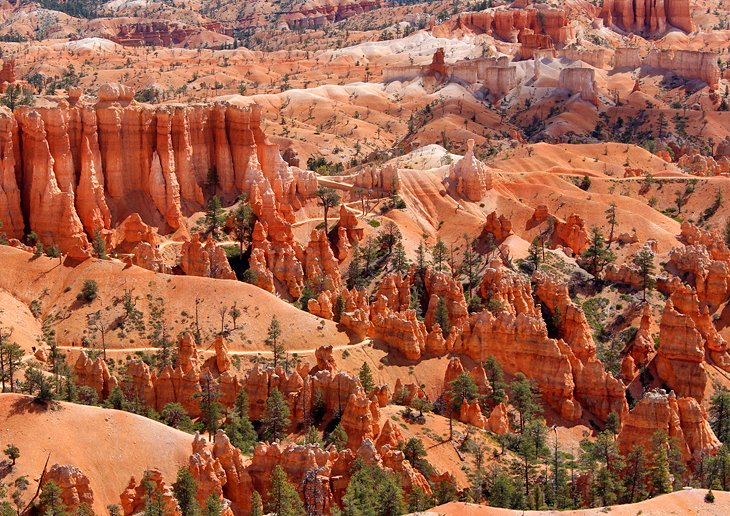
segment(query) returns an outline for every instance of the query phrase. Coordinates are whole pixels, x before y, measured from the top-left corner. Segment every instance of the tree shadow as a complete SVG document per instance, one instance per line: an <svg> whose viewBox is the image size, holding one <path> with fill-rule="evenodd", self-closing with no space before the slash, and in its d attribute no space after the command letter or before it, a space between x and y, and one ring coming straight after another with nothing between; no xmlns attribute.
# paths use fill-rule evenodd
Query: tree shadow
<svg viewBox="0 0 730 516"><path fill-rule="evenodd" d="M15 416L27 414L41 414L53 409L56 402L47 402L39 401L30 396L22 396L12 403L8 414L11 416Z"/></svg>

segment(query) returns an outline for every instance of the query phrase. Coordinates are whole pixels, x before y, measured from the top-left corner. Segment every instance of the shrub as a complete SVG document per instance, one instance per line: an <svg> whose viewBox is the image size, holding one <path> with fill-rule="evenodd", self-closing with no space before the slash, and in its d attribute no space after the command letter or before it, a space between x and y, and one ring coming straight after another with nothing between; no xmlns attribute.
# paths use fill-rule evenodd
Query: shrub
<svg viewBox="0 0 730 516"><path fill-rule="evenodd" d="M92 302L98 295L98 286L95 280L85 280L81 292L77 296L77 300L82 300L88 302Z"/></svg>

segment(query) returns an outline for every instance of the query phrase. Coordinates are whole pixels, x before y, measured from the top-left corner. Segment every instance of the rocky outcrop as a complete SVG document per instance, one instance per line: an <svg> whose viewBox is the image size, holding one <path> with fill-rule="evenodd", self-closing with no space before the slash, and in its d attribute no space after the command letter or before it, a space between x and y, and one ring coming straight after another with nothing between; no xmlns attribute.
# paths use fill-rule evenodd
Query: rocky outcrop
<svg viewBox="0 0 730 516"><path fill-rule="evenodd" d="M496 241L500 242L513 234L512 225L511 220L503 215L498 216L496 211L493 211L487 216L485 226L483 232L492 235Z"/></svg>
<svg viewBox="0 0 730 516"><path fill-rule="evenodd" d="M449 171L449 179L454 187L457 194L466 198L467 200L475 202L481 200L492 187L492 173L486 165L485 165L474 156L474 140L469 139L467 143L467 153L454 165L452 165Z"/></svg>
<svg viewBox="0 0 730 516"><path fill-rule="evenodd" d="M106 363L100 356L93 360L89 357L85 351L81 351L77 360L74 366L74 379L76 384L80 386L85 386L93 388L97 393L99 401L105 400L113 389L117 386L117 380L110 373Z"/></svg>
<svg viewBox="0 0 730 516"><path fill-rule="evenodd" d="M641 0L637 1L621 0L606 0L602 5L600 16L604 19L606 25L620 29L627 32L631 32L647 36L658 36L664 34L671 26L688 33L693 32L695 28L692 21L689 0Z"/></svg>
<svg viewBox="0 0 730 516"><path fill-rule="evenodd" d="M555 218L555 229L553 235L553 240L558 244L570 249L574 255L581 255L589 246L589 238L587 230L585 226L585 222L581 217L576 214L570 214L564 223L559 219Z"/></svg>
<svg viewBox="0 0 730 516"><path fill-rule="evenodd" d="M637 446L646 450L651 449L653 436L660 431L665 432L670 438L674 438L685 461L699 461L703 455L712 455L719 449L720 443L707 422L704 410L694 398L677 398L673 392L668 394L662 390L648 391L625 418L617 441L619 448L623 453L627 453Z"/></svg>
<svg viewBox="0 0 730 516"><path fill-rule="evenodd" d="M72 104L60 100L56 106L18 108L14 114L6 110L0 116L0 213L7 234L18 237L26 224L46 244L56 243L65 252L75 247L86 248L95 230L112 229L132 213L138 213L145 224L166 233L184 226L184 217L202 210L206 201L203 189L210 169L215 169L219 179L217 193L227 204L243 192L253 201L272 191L275 210L288 217L317 189L316 175L290 166L280 158L277 146L269 142L260 127L259 107L244 108L224 105L150 106L134 103L134 90L118 84L106 84L99 89L97 105L91 106L77 99Z"/></svg>
<svg viewBox="0 0 730 516"><path fill-rule="evenodd" d="M713 52L686 50L654 50L647 55L643 61L644 65L654 68L670 70L677 75L686 79L696 79L705 82L713 91L719 87L720 71L717 61L717 54Z"/></svg>
<svg viewBox="0 0 730 516"><path fill-rule="evenodd" d="M536 382L546 402L553 406L566 418L572 420L581 416L581 406L574 396L575 388L572 365L569 357L572 353L565 341L548 338L546 325L532 299L529 281L515 273L502 269L488 268L480 292L490 293L502 304L496 314L486 310L472 315L464 324L454 344L454 351L463 353L481 362L491 355L496 358L508 374L522 373Z"/></svg>
<svg viewBox="0 0 730 516"><path fill-rule="evenodd" d="M558 87L568 90L573 95L578 95L579 98L598 107L598 100L597 87L595 79L595 69L584 67L568 67L562 69L559 76Z"/></svg>
<svg viewBox="0 0 730 516"><path fill-rule="evenodd" d="M569 361L570 359L575 387L575 395L584 407L603 421L613 412L621 418L628 410L628 404L625 395L625 385L606 370L603 364L598 358L590 327L582 309L571 300L566 286L547 274L537 271L533 277L536 287L534 292L550 313L561 339L570 346Z"/></svg>
<svg viewBox="0 0 730 516"><path fill-rule="evenodd" d="M488 429L492 432L499 435L504 435L510 431L509 419L506 405L503 403L496 405L490 414L488 421Z"/></svg>
<svg viewBox="0 0 730 516"><path fill-rule="evenodd" d="M235 273L232 270L225 253L222 247L217 246L210 234L204 245L200 240L198 235L194 235L191 241L185 242L182 247L180 266L184 273L188 275L207 277L222 279L236 279Z"/></svg>
<svg viewBox="0 0 730 516"><path fill-rule="evenodd" d="M65 465L53 464L43 477L43 485L52 481L60 488L60 494L61 502L67 511L72 512L79 508L82 504L91 509L94 503L94 495L88 477L77 467L70 465Z"/></svg>
<svg viewBox="0 0 730 516"><path fill-rule="evenodd" d="M704 365L704 347L701 335L690 316L682 314L675 310L672 300L668 299L666 303L660 324L660 340L659 347L655 360L657 373L663 382L682 397L693 397L699 402L703 401L707 377Z"/></svg>

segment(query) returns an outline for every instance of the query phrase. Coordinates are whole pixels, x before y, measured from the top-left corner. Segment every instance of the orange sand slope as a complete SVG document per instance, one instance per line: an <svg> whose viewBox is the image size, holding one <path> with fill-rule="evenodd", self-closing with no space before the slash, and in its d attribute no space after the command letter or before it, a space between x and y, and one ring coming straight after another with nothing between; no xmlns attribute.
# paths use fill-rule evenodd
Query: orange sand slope
<svg viewBox="0 0 730 516"><path fill-rule="evenodd" d="M700 489L689 489L664 495L637 503L585 510L567 511L515 511L458 502L452 502L432 509L420 515L459 516L474 516L530 514L551 515L589 515L610 514L614 516L634 516L639 514L643 516L696 515L720 516L727 515L730 510L730 492L718 491L712 491L715 495L715 504L704 503L704 497L707 491Z"/></svg>
<svg viewBox="0 0 730 516"><path fill-rule="evenodd" d="M145 469L158 468L167 479L175 478L177 469L188 461L193 436L140 416L125 412L67 403L59 403L53 408L46 408L33 402L31 397L13 394L0 394L0 443L15 443L21 451L16 467L2 481L8 485L18 476L27 474L31 484L28 493L34 492L45 462L50 453L49 467L54 464L70 464L80 468L88 476L95 500L94 509L97 514L104 514L106 505L119 502L119 496L127 486L132 475L138 480Z"/></svg>
<svg viewBox="0 0 730 516"><path fill-rule="evenodd" d="M150 300L163 297L170 331L173 335L190 328L194 321L195 299L199 297L199 322L204 341L213 340L210 331L220 329L219 307L231 307L235 301L243 316L228 345L231 350L250 350L267 349L264 340L273 315L277 316L281 323L285 345L291 349L315 348L323 342L340 345L349 343L346 335L337 331L336 324L313 316L252 285L237 281L159 274L134 266L130 267L115 261L88 260L76 267L69 267L59 264L59 260L42 257L34 258L31 254L5 246L0 246L0 261L3 265L3 271L0 275L0 292L4 290L27 306L36 298L41 302L43 317L56 316L54 325L59 345L78 344L87 327L87 315L100 309L110 321L122 315L122 307L119 301L128 289L137 300L137 308L148 321ZM146 334L131 333L121 338L116 330L107 335L107 347L124 348L144 346L147 342ZM75 299L88 278L98 283L98 298L90 303L81 303ZM9 322L11 326L22 323L20 319ZM31 341L18 344L36 344ZM232 325L228 317L225 324Z"/></svg>

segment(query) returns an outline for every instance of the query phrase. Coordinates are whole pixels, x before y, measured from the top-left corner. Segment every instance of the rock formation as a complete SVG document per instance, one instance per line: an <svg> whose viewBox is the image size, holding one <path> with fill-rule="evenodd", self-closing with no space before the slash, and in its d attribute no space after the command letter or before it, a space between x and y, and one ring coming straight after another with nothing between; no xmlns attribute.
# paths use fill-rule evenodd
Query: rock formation
<svg viewBox="0 0 730 516"><path fill-rule="evenodd" d="M661 389L647 392L626 417L618 437L618 446L623 453L627 453L637 446L646 450L651 449L653 436L659 431L663 431L671 438L675 438L685 461L694 460L695 462L701 459L702 454L713 454L720 448L720 443L704 417L704 410L694 398L678 398L672 393L668 394Z"/></svg>
<svg viewBox="0 0 730 516"><path fill-rule="evenodd" d="M672 300L668 299L666 303L660 324L660 344L655 360L657 372L662 381L682 397L693 397L699 402L703 401L707 377L704 365L705 352L702 338L690 316L682 314L675 310Z"/></svg>
<svg viewBox="0 0 730 516"><path fill-rule="evenodd" d="M622 0L606 0L602 5L601 15L607 26L615 27L622 30L648 36L660 36L671 26L688 33L693 32L695 28L691 18L689 0L640 0L636 1Z"/></svg>
<svg viewBox="0 0 730 516"><path fill-rule="evenodd" d="M474 155L474 140L469 139L467 143L467 152L456 164L451 166L449 173L449 178L455 188L457 195L463 195L467 200L475 202L481 200L492 187L492 172L480 161Z"/></svg>
<svg viewBox="0 0 730 516"><path fill-rule="evenodd" d="M71 465L65 465L53 464L43 477L43 484L52 481L60 488L61 503L65 506L65 510L70 511L75 511L80 505L84 504L89 509L93 507L94 501L94 495L87 477L79 468Z"/></svg>

